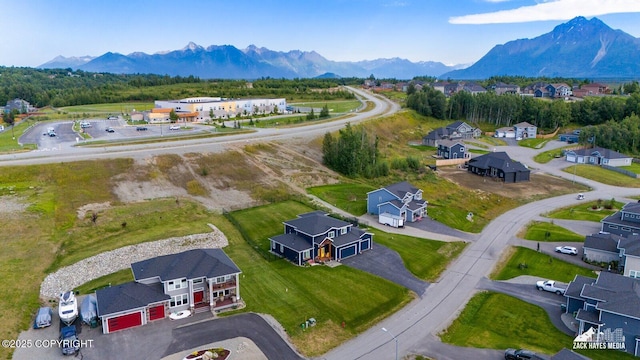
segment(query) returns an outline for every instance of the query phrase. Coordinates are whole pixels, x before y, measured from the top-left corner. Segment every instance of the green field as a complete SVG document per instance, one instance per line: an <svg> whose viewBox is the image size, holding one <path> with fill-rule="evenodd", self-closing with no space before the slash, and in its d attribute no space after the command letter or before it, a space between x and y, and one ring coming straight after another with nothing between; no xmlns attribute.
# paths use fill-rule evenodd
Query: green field
<svg viewBox="0 0 640 360"><path fill-rule="evenodd" d="M36 122L32 119L28 119L16 123L14 128L7 127L5 123L5 130L0 133L0 153L14 152L18 152L32 150L36 148L35 145L29 144L23 145L21 146L18 142L19 138L29 127Z"/></svg>
<svg viewBox="0 0 640 360"><path fill-rule="evenodd" d="M632 164L628 166L622 166L618 168L622 169L633 172L633 173L640 174L640 164L638 163L633 163L632 161Z"/></svg>
<svg viewBox="0 0 640 360"><path fill-rule="evenodd" d="M576 233L554 224L547 222L534 221L528 225L525 231L524 239L529 240L549 242L583 242L585 238L584 236Z"/></svg>
<svg viewBox="0 0 640 360"><path fill-rule="evenodd" d="M361 102L357 100L332 100L328 101L307 102L297 103L288 103L287 105L295 107L301 107L314 108L319 109L327 105L330 113L340 113L353 112L362 106Z"/></svg>
<svg viewBox="0 0 640 360"><path fill-rule="evenodd" d="M551 139L535 138L530 138L528 139L524 139L518 142L519 147L520 146L527 147L535 149L540 149L544 147L550 140Z"/></svg>
<svg viewBox="0 0 640 360"><path fill-rule="evenodd" d="M316 196L331 204L356 216L359 216L367 213L367 193L377 189L372 186L364 184L356 184L343 183L337 184L319 186L308 188L307 191L311 194Z"/></svg>
<svg viewBox="0 0 640 360"><path fill-rule="evenodd" d="M606 217L611 215L621 209L624 204L614 200L612 205L610 200L606 200L598 201L598 200L586 202L579 205L564 207L542 215L550 218L557 219L577 220L599 222ZM611 205L611 210L603 207L607 204Z"/></svg>
<svg viewBox="0 0 640 360"><path fill-rule="evenodd" d="M550 279L567 283L573 280L576 274L591 277L595 277L595 273L587 269L561 260L540 252L526 248L520 247L516 247L507 258L505 262L499 264L491 275L491 279L496 280L508 280L523 275L528 275L540 277L542 279Z"/></svg>
<svg viewBox="0 0 640 360"><path fill-rule="evenodd" d="M571 148L575 148L575 145L570 145L564 147L546 151L545 152L541 152L536 155L535 154L534 160L535 162L543 164L548 162L556 158L562 158L563 156L563 150Z"/></svg>
<svg viewBox="0 0 640 360"><path fill-rule="evenodd" d="M81 105L62 107L56 110L61 112L72 113L103 113L120 114L129 113L133 111L149 111L155 107L154 103L150 102L136 102L134 103L129 102L125 103L109 103L97 104Z"/></svg>
<svg viewBox="0 0 640 360"><path fill-rule="evenodd" d="M442 341L457 346L494 349L519 348L529 349L542 354L552 355L565 348L572 349L573 338L558 330L551 322L547 313L544 309L507 295L491 292L481 292L472 297L462 312L449 328L439 335ZM623 359L636 359L630 354L612 350L577 350L582 354L596 360Z"/></svg>
<svg viewBox="0 0 640 360"><path fill-rule="evenodd" d="M626 175L613 171L602 168L598 166L580 164L582 165L572 165L563 169L566 173L573 174L601 183L614 186L637 188L640 188L640 179L636 178L632 178Z"/></svg>

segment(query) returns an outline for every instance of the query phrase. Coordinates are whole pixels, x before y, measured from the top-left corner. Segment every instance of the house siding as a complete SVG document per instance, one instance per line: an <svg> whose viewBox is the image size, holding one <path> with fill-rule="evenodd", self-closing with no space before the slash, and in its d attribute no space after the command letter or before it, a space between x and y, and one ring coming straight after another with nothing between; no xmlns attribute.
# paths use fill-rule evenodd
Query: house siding
<svg viewBox="0 0 640 360"><path fill-rule="evenodd" d="M378 189L368 194L367 199L367 210L369 214L379 215L378 204L390 201L396 199L395 195L391 194L390 192L385 189ZM396 214L398 211L396 208Z"/></svg>
<svg viewBox="0 0 640 360"><path fill-rule="evenodd" d="M601 329L602 330L606 328L613 330L619 328L623 329L623 333L625 337L625 344L626 352L633 354L635 349L635 339L638 334L640 334L640 320L603 311L600 311L600 320L605 324Z"/></svg>
<svg viewBox="0 0 640 360"><path fill-rule="evenodd" d="M584 247L584 259L590 261L602 262L607 263L614 261L619 261L619 254L597 249L595 249Z"/></svg>
<svg viewBox="0 0 640 360"><path fill-rule="evenodd" d="M631 256L627 255L624 259L624 274L622 275L629 277L631 271L640 271L640 258L639 258L635 256Z"/></svg>

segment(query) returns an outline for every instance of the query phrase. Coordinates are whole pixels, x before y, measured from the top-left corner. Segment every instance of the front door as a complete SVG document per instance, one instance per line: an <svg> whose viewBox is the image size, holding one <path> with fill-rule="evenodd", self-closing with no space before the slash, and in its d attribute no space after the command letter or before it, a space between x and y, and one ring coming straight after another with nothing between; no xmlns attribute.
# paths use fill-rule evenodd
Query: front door
<svg viewBox="0 0 640 360"><path fill-rule="evenodd" d="M204 290L198 290L193 293L194 303L194 304L198 304L203 302L204 294Z"/></svg>

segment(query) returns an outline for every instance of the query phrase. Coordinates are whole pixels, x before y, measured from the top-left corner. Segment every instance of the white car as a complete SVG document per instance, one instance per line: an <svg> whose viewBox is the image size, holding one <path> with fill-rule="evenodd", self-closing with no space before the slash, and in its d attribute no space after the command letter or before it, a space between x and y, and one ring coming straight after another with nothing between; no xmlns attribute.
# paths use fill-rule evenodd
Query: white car
<svg viewBox="0 0 640 360"><path fill-rule="evenodd" d="M169 127L169 130L180 130L180 126L178 125L173 125Z"/></svg>
<svg viewBox="0 0 640 360"><path fill-rule="evenodd" d="M563 254L576 255L577 255L577 249L576 247L568 246L559 246L555 248L555 251Z"/></svg>

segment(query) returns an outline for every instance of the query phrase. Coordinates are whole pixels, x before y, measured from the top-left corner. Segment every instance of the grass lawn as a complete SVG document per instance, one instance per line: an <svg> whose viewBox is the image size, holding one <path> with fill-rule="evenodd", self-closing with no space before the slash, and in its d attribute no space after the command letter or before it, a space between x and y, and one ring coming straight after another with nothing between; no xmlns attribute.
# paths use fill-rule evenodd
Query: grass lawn
<svg viewBox="0 0 640 360"><path fill-rule="evenodd" d="M375 190L377 189L371 185L361 184L340 183L342 184L335 184L312 187L307 189L308 192L329 203L356 216L366 214L367 210L367 192Z"/></svg>
<svg viewBox="0 0 640 360"><path fill-rule="evenodd" d="M357 100L332 100L330 101L307 102L301 103L291 103L287 105L298 107L306 107L321 108L327 105L331 113L342 113L354 111L358 109L363 104Z"/></svg>
<svg viewBox="0 0 640 360"><path fill-rule="evenodd" d="M491 292L480 292L471 298L467 305L460 315L445 332L439 335L443 342L459 346L481 348L501 349L512 348L523 348L550 355L555 354L563 348L572 349L573 338L557 329L551 322L545 310L539 307L507 295ZM618 359L634 359L633 355L613 350L579 350L578 352L595 360Z"/></svg>
<svg viewBox="0 0 640 360"><path fill-rule="evenodd" d="M294 266L286 260L266 261L245 242L238 231L225 219L217 216L212 220L227 236L231 245L224 250L244 272L241 279L241 293L247 306L244 310L271 314L282 324L295 345L307 356L318 356L368 328L399 309L411 300L407 289L380 278L346 266L331 268L325 266L303 267ZM247 233L260 239L283 232L282 222L294 218L298 214L312 209L292 201L279 203L230 213ZM305 331L300 328L300 323L312 316L318 321L318 325ZM340 326L344 320L345 328Z"/></svg>
<svg viewBox="0 0 640 360"><path fill-rule="evenodd" d="M116 285L125 283L130 282L134 280L132 270L129 268L127 268L114 273L103 276L86 283L73 290L82 295L87 294L91 294L98 290L111 285Z"/></svg>
<svg viewBox="0 0 640 360"><path fill-rule="evenodd" d="M615 186L636 188L640 187L640 179L636 178L632 178L626 175L599 167L599 166L581 164L579 165L572 165L563 169L566 173L573 174L605 184Z"/></svg>
<svg viewBox="0 0 640 360"><path fill-rule="evenodd" d="M622 166L618 168L622 169L633 172L633 173L640 174L640 164L636 163L632 163L631 165L627 166Z"/></svg>
<svg viewBox="0 0 640 360"><path fill-rule="evenodd" d="M366 231L374 233L374 242L385 246L399 253L407 269L417 277L430 282L436 281L440 275L446 268L449 263L458 257L467 244L463 242L447 242L418 238L404 235L387 233L376 229L371 228Z"/></svg>
<svg viewBox="0 0 640 360"><path fill-rule="evenodd" d="M563 157L562 153L564 152L562 151L571 148L575 148L575 145L570 145L564 147L546 151L544 152L539 153L534 157L534 161L542 164L547 163L555 158L559 158Z"/></svg>
<svg viewBox="0 0 640 360"><path fill-rule="evenodd" d="M585 237L562 227L548 222L543 222L535 221L527 225L523 238L527 240L554 242L559 242L563 241L570 242L583 242Z"/></svg>
<svg viewBox="0 0 640 360"><path fill-rule="evenodd" d="M596 277L594 272L585 268L572 264L542 253L527 248L519 247L515 247L510 249L505 260L498 264L489 278L496 280L507 280L522 275L528 275L540 277L542 279L550 279L567 283L573 280L576 274L591 277Z"/></svg>
<svg viewBox="0 0 640 360"><path fill-rule="evenodd" d="M621 202L614 201L612 209L606 209L602 206L598 207L598 200L594 201L591 201L575 206L564 207L553 211L549 213L543 214L546 217L557 219L578 220L599 222L606 217L615 213L619 209L621 209L624 204ZM610 200L604 201L603 199L601 205L612 202ZM593 210L593 206L597 206L597 210Z"/></svg>
<svg viewBox="0 0 640 360"><path fill-rule="evenodd" d="M26 144L22 146L18 143L19 137L26 131L28 127L36 122L32 119L24 120L16 123L14 128L12 129L5 125L5 130L0 133L0 153L15 152L19 152L23 151L32 150L36 148L34 144Z"/></svg>
<svg viewBox="0 0 640 360"><path fill-rule="evenodd" d="M535 149L540 149L546 145L550 140L551 139L535 138L530 138L528 139L524 139L518 142L519 146L527 147Z"/></svg>
<svg viewBox="0 0 640 360"><path fill-rule="evenodd" d="M108 103L98 104L80 105L63 107L58 109L60 111L70 113L74 112L77 113L107 113L120 114L124 112L128 113L134 110L139 111L154 109L154 103L140 102L134 102L132 103L128 102L126 103Z"/></svg>

